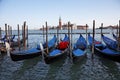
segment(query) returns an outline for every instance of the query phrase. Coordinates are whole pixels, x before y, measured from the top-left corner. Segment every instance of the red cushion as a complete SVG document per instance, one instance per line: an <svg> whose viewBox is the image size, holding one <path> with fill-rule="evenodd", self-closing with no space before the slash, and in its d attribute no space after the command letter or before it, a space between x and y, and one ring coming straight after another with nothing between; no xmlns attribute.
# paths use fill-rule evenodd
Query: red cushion
<svg viewBox="0 0 120 80"><path fill-rule="evenodd" d="M101 44L101 42L97 41L95 41L95 44Z"/></svg>
<svg viewBox="0 0 120 80"><path fill-rule="evenodd" d="M58 48L59 49L63 50L67 48L69 44L69 42L67 41L63 41L59 43Z"/></svg>

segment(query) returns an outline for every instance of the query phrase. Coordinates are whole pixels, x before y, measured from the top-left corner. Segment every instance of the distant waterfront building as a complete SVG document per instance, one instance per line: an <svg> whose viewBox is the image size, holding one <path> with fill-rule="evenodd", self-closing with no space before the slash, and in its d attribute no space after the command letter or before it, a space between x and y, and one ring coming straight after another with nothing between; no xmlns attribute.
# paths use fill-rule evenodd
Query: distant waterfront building
<svg viewBox="0 0 120 80"><path fill-rule="evenodd" d="M62 30L64 30L68 29L68 24L63 24L62 26ZM70 24L70 27L74 25L72 24Z"/></svg>
<svg viewBox="0 0 120 80"><path fill-rule="evenodd" d="M53 28L55 27L48 26L48 30ZM44 25L44 30L46 30L46 27ZM42 28L39 29L42 30L43 30L43 26Z"/></svg>
<svg viewBox="0 0 120 80"><path fill-rule="evenodd" d="M102 28L105 29L117 29L118 25L113 25L115 26L110 25ZM101 29L101 27L98 28Z"/></svg>
<svg viewBox="0 0 120 80"><path fill-rule="evenodd" d="M84 25L77 25L77 29L84 29L82 30L88 29L88 26Z"/></svg>
<svg viewBox="0 0 120 80"><path fill-rule="evenodd" d="M64 23L62 26L62 23L61 18L59 18L59 25L57 26L51 26L53 27L49 26L48 25L48 30L54 30L59 28L59 30L67 30L68 28L68 23ZM74 23L75 24L70 24L70 27L71 27L74 29L72 30L81 29L83 30L88 29L89 26L83 25L77 25ZM43 30L43 28L40 28L40 30ZM44 27L44 31L46 28L47 27ZM70 29L71 29L72 28L70 28Z"/></svg>
<svg viewBox="0 0 120 80"><path fill-rule="evenodd" d="M84 25L82 25L70 24L70 28L72 25L73 29L84 29L82 30L88 29L88 26ZM62 26L62 30L64 30L68 29L68 24L63 24Z"/></svg>

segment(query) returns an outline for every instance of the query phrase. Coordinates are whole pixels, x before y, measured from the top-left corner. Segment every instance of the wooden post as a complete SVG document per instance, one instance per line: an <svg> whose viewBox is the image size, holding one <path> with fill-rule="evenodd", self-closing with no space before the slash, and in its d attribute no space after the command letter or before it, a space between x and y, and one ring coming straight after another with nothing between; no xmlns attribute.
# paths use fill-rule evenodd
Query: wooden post
<svg viewBox="0 0 120 80"><path fill-rule="evenodd" d="M86 41L87 45L86 48L88 48L88 41L87 43L88 40L87 35L87 31L88 25L86 23Z"/></svg>
<svg viewBox="0 0 120 80"><path fill-rule="evenodd" d="M118 23L117 26L117 28L116 35L118 39L118 31L119 33L118 28Z"/></svg>
<svg viewBox="0 0 120 80"><path fill-rule="evenodd" d="M24 44L23 42L24 48L25 50L26 48L26 22L24 22L24 25L23 28L24 26L23 31L23 36Z"/></svg>
<svg viewBox="0 0 120 80"><path fill-rule="evenodd" d="M119 21L119 39L120 37L120 19Z"/></svg>
<svg viewBox="0 0 120 80"><path fill-rule="evenodd" d="M23 36L24 34L24 26L22 24L22 38L24 44Z"/></svg>
<svg viewBox="0 0 120 80"><path fill-rule="evenodd" d="M10 26L8 24L8 41L10 45Z"/></svg>
<svg viewBox="0 0 120 80"><path fill-rule="evenodd" d="M10 27L11 33L10 32L12 38L12 27Z"/></svg>
<svg viewBox="0 0 120 80"><path fill-rule="evenodd" d="M102 33L103 23L101 23L101 43L102 41Z"/></svg>
<svg viewBox="0 0 120 80"><path fill-rule="evenodd" d="M73 31L73 26L71 25L70 24L71 28L71 44L70 48L71 52L71 57L72 55L72 46L73 40L72 42L72 37L73 33L72 35Z"/></svg>
<svg viewBox="0 0 120 80"><path fill-rule="evenodd" d="M17 25L18 27L18 45L20 51L20 33L19 28L19 24Z"/></svg>
<svg viewBox="0 0 120 80"><path fill-rule="evenodd" d="M46 24L46 53L48 54L49 53L48 48L48 30L47 21Z"/></svg>
<svg viewBox="0 0 120 80"><path fill-rule="evenodd" d="M118 52L120 48L120 19L119 22L119 30L118 41Z"/></svg>
<svg viewBox="0 0 120 80"><path fill-rule="evenodd" d="M9 38L12 39L12 27L10 25L9 30Z"/></svg>
<svg viewBox="0 0 120 80"><path fill-rule="evenodd" d="M58 39L58 43L60 41L59 30L63 29L62 28L61 16L60 18L59 16L59 25L57 29L58 33L57 35Z"/></svg>
<svg viewBox="0 0 120 80"><path fill-rule="evenodd" d="M44 24L43 26L43 44L45 41L45 37L44 28Z"/></svg>
<svg viewBox="0 0 120 80"><path fill-rule="evenodd" d="M2 37L2 33L1 35L2 31L0 26L0 40Z"/></svg>
<svg viewBox="0 0 120 80"><path fill-rule="evenodd" d="M92 60L94 56L94 42L96 41L94 41L95 29L95 20L93 20L93 38L92 49Z"/></svg>
<svg viewBox="0 0 120 80"><path fill-rule="evenodd" d="M7 24L5 24L5 33L7 41L8 41L8 35L7 28Z"/></svg>
<svg viewBox="0 0 120 80"><path fill-rule="evenodd" d="M28 43L28 24L26 27L27 32L26 36L27 44L27 48L29 46Z"/></svg>
<svg viewBox="0 0 120 80"><path fill-rule="evenodd" d="M57 28L57 43L59 43L59 25Z"/></svg>
<svg viewBox="0 0 120 80"><path fill-rule="evenodd" d="M70 22L68 22L68 31L69 43L69 50L70 58L73 59L72 56L71 50L71 46L70 33Z"/></svg>

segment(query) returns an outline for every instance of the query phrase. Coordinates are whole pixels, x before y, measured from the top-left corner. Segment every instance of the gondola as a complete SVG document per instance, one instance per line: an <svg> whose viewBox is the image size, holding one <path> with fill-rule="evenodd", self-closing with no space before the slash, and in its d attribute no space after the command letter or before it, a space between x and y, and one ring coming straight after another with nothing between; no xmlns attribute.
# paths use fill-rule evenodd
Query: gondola
<svg viewBox="0 0 120 80"><path fill-rule="evenodd" d="M118 49L118 42L105 36L102 34L102 38L104 42L107 46L108 47L111 49L116 50Z"/></svg>
<svg viewBox="0 0 120 80"><path fill-rule="evenodd" d="M18 40L15 40L15 36L14 34L11 38L7 39L6 34L4 37L0 39L1 43L5 44L3 43L8 42L9 43L11 47L15 47L18 46ZM21 45L23 43L23 39L21 39L20 42Z"/></svg>
<svg viewBox="0 0 120 80"><path fill-rule="evenodd" d="M19 46L18 45L18 41L15 41L15 36L14 34L11 38L7 39L6 36L6 34L1 40L0 38L1 43L0 41L0 50L2 54L3 52L3 54L7 52L6 49L5 42L8 42L10 45L10 47L13 47L11 48ZM23 39L21 39L20 42L21 45L23 43Z"/></svg>
<svg viewBox="0 0 120 80"><path fill-rule="evenodd" d="M120 62L120 52L119 52L115 50L110 49L108 46L106 46L99 41L96 41L94 38L95 43L94 41L94 48L95 52L94 53L102 57L115 61ZM90 35L91 34L88 34L88 41L90 46L92 46L92 41L93 43L92 38Z"/></svg>
<svg viewBox="0 0 120 80"><path fill-rule="evenodd" d="M15 40L15 35L11 36L13 37L7 42L10 42L10 46L13 47L17 47L19 42L21 42L19 43L22 44L23 44L23 39L20 40L20 41L17 40L19 39Z"/></svg>
<svg viewBox="0 0 120 80"><path fill-rule="evenodd" d="M13 42L15 38L15 36L14 34L11 38L10 37L8 41L6 34L4 37L0 39L2 41L5 43L6 42Z"/></svg>
<svg viewBox="0 0 120 80"><path fill-rule="evenodd" d="M87 43L84 37L80 34L80 35L77 41L74 45L72 53L73 61L73 62L78 61L85 57L86 57L86 51Z"/></svg>
<svg viewBox="0 0 120 80"><path fill-rule="evenodd" d="M63 56L64 58L67 54L68 47L69 43L69 38L65 33L65 36L63 40L59 42L56 48L50 52L48 53L50 54L45 55L45 59L44 57L45 63L47 63L48 64L53 62L57 60L58 59L62 59Z"/></svg>
<svg viewBox="0 0 120 80"><path fill-rule="evenodd" d="M38 56L41 55L41 50L39 45L37 45L37 47L26 50L16 51L14 51L10 53L11 59L14 61L20 61L21 60L33 58ZM54 36L48 43L48 49L50 49L55 46L57 39L56 35L54 35ZM43 46L45 44L44 42ZM43 48L46 49L46 47Z"/></svg>

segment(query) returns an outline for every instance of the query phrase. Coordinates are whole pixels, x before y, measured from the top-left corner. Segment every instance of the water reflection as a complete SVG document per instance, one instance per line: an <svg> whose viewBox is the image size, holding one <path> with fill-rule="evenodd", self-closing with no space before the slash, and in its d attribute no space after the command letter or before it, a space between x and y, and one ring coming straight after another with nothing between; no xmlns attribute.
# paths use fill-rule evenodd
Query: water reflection
<svg viewBox="0 0 120 80"><path fill-rule="evenodd" d="M27 79L26 75L25 77L26 73L30 73L29 72L29 70L33 68L40 60L41 62L41 58L40 57L36 57L36 58L25 60L23 60L23 63L21 67L13 73L13 78L16 80L22 80L22 78L25 79ZM28 74L28 75L29 75L30 74Z"/></svg>
<svg viewBox="0 0 120 80"><path fill-rule="evenodd" d="M102 68L103 66L111 78L112 79L117 79L115 80L120 79L120 74L119 73L120 71L116 63L117 63L119 62L115 62L104 58L100 58L98 59L102 62L101 66L102 64Z"/></svg>
<svg viewBox="0 0 120 80"><path fill-rule="evenodd" d="M62 58L58 60L53 62L53 63L47 65L49 65L49 69L47 74L45 78L45 80L55 80L57 75L58 75L58 73L60 69L63 65L65 63L66 57Z"/></svg>

